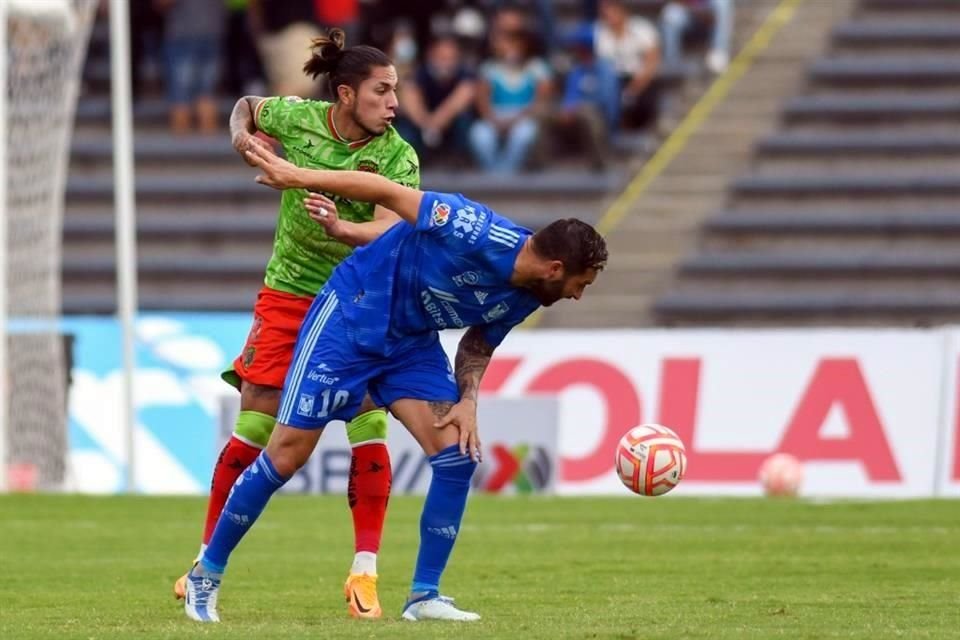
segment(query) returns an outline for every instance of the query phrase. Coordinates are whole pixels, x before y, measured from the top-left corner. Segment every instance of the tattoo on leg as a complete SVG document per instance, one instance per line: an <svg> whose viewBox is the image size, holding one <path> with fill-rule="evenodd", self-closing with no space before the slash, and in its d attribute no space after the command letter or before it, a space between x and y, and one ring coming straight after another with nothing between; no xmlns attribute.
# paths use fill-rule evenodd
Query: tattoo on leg
<svg viewBox="0 0 960 640"><path fill-rule="evenodd" d="M438 418L444 417L454 405L454 403L447 401L429 401L428 403L435 416Z"/></svg>

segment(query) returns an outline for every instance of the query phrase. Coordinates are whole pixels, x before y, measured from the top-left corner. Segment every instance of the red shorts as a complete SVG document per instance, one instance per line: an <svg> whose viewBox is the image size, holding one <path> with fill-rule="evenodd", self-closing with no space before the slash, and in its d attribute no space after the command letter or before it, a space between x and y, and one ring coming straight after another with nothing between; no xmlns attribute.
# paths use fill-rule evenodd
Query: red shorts
<svg viewBox="0 0 960 640"><path fill-rule="evenodd" d="M224 379L238 387L240 380L259 385L281 389L293 357L296 340L303 320L313 301L312 297L291 294L264 287L259 291L254 309L254 320L245 345L241 353L233 362L233 371L224 372Z"/></svg>

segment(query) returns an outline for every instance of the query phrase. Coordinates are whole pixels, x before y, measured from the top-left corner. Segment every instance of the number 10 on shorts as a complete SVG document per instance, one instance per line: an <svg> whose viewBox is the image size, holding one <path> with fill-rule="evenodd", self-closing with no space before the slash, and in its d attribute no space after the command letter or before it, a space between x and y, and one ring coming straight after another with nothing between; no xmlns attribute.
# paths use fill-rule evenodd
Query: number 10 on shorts
<svg viewBox="0 0 960 640"><path fill-rule="evenodd" d="M325 418L329 415L344 407L349 402L349 392L344 390L339 390L334 393L332 389L327 389L318 395L321 400L321 405L318 411L314 415L314 407L317 396L306 393L301 393L299 399L297 413L302 416L309 417ZM333 395L332 402L331 407L331 395Z"/></svg>

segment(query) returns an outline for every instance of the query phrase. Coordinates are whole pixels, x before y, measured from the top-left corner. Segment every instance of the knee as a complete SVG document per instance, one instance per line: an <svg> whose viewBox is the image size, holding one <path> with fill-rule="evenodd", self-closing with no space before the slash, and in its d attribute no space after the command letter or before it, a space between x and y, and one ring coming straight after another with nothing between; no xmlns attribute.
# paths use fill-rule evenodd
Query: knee
<svg viewBox="0 0 960 640"><path fill-rule="evenodd" d="M511 138L519 143L525 144L529 144L536 138L539 127L535 119L531 118L524 118L515 124L510 133Z"/></svg>
<svg viewBox="0 0 960 640"><path fill-rule="evenodd" d="M470 142L475 147L487 147L495 145L496 141L496 136L493 128L491 124L485 121L476 121L470 129Z"/></svg>
<svg viewBox="0 0 960 640"><path fill-rule="evenodd" d="M315 444L307 432L287 434L280 437L271 437L265 451L274 467L281 477L288 478L294 475L307 461L312 453Z"/></svg>
<svg viewBox="0 0 960 640"><path fill-rule="evenodd" d="M281 390L277 388L258 384L250 383L245 380L241 382L241 411L253 411L273 416L277 416L281 394Z"/></svg>

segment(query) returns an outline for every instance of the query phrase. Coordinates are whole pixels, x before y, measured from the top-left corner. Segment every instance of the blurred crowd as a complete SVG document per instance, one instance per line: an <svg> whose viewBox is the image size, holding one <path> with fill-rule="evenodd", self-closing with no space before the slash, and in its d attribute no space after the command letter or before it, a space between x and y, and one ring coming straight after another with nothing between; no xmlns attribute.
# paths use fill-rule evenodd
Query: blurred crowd
<svg viewBox="0 0 960 640"><path fill-rule="evenodd" d="M486 171L513 173L562 155L584 157L594 169L603 169L610 156L610 144L616 135L655 128L661 111L663 70L691 64L720 74L729 63L734 0L664 0L657 20L632 14L629 1L617 0L582 0L573 19L566 15L561 26L552 0L418 0L414 3L383 0L131 0L133 86L136 97L161 87L170 103L170 127L175 134L212 133L223 126L216 96L281 95L328 98L319 94L322 85L301 73L310 40L334 25L346 29L348 45L367 42L391 54L401 79L399 131L416 148L424 162L462 163L467 159ZM693 44L696 53L684 50Z"/></svg>

